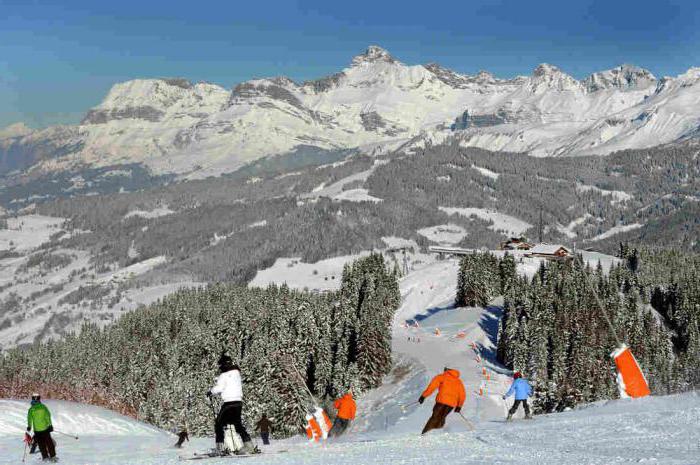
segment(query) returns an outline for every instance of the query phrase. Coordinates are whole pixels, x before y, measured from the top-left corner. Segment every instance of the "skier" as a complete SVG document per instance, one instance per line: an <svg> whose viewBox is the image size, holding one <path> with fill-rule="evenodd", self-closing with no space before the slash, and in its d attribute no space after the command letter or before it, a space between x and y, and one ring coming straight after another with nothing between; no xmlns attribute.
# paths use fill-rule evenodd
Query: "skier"
<svg viewBox="0 0 700 465"><path fill-rule="evenodd" d="M53 430L50 412L48 408L41 402L41 396L37 393L33 393L31 400L31 406L28 412L28 421L27 432L34 430L34 439L38 444L43 460L54 462L58 461L55 450L55 445L50 434Z"/></svg>
<svg viewBox="0 0 700 465"><path fill-rule="evenodd" d="M215 384L206 394L210 399L212 395L220 395L222 399L223 403L215 422L216 447L216 451L222 455L226 454L224 446L224 431L226 426L232 424L243 442L242 448L237 452L242 455L255 453L255 449L252 444L251 439L244 427L241 419L242 409L242 384L239 366L234 365L229 356L222 354L218 362L221 374L217 378Z"/></svg>
<svg viewBox="0 0 700 465"><path fill-rule="evenodd" d="M269 438L272 424L265 414L263 412L261 419L257 422L255 430L260 432L261 439L264 445L270 445Z"/></svg>
<svg viewBox="0 0 700 465"><path fill-rule="evenodd" d="M527 401L532 392L532 388L526 379L522 377L522 374L518 371L516 371L513 376L514 380L506 394L502 397L505 401L510 395L515 394L515 401L512 407L508 412L507 421L511 421L513 416L522 402L525 412L525 419L532 419L530 412L529 406Z"/></svg>
<svg viewBox="0 0 700 465"><path fill-rule="evenodd" d="M455 413L459 413L465 401L466 395L465 389L460 377L459 371L445 367L443 373L435 376L420 397L418 401L421 405L437 388L438 392L431 416L425 425L421 434L424 434L433 429L438 429L443 427L447 416L454 408Z"/></svg>
<svg viewBox="0 0 700 465"><path fill-rule="evenodd" d="M337 414L332 427L328 435L331 437L337 437L342 435L346 431L349 426L351 421L355 419L356 413L356 404L353 398L351 390L334 402L334 406L337 410Z"/></svg>

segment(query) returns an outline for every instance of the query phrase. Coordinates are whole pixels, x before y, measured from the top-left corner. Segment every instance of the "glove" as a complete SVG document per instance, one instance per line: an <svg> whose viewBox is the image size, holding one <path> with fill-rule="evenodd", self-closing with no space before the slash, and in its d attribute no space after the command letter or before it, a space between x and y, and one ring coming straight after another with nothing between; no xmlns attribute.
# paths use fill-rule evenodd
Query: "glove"
<svg viewBox="0 0 700 465"><path fill-rule="evenodd" d="M504 395L502 397L503 400L506 400L507 397Z"/></svg>
<svg viewBox="0 0 700 465"><path fill-rule="evenodd" d="M456 406L454 411L456 412L454 413L459 413L461 412L461 408L460 406Z"/></svg>
<svg viewBox="0 0 700 465"><path fill-rule="evenodd" d="M46 430L50 433L54 431L53 428L53 427L51 424L48 429Z"/></svg>
<svg viewBox="0 0 700 465"><path fill-rule="evenodd" d="M207 397L210 398L214 395L212 393L211 390L208 390L206 394Z"/></svg>
<svg viewBox="0 0 700 465"><path fill-rule="evenodd" d="M422 395L421 397L419 397L418 403L421 404L423 404L425 399Z"/></svg>
<svg viewBox="0 0 700 465"><path fill-rule="evenodd" d="M31 432L31 428L29 425L26 430L27 432Z"/></svg>

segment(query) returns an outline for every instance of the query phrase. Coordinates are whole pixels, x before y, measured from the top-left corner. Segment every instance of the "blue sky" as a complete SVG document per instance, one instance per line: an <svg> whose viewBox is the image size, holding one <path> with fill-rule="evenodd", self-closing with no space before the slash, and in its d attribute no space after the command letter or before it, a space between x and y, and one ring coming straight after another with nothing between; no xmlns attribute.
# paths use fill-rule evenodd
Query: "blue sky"
<svg viewBox="0 0 700 465"><path fill-rule="evenodd" d="M470 74L483 68L503 77L530 73L537 64L548 61L578 78L626 62L646 67L658 76L679 74L692 66L700 66L700 7L693 1L656 0L652 2L617 0L538 1L534 0L470 0L431 2L299 0L295 1L212 1L86 0L64 1L0 0L0 127L18 120L35 127L78 121L87 109L99 102L114 82L141 77L182 77L213 82L229 87L252 77L286 75L299 81L339 71L369 44L379 44L403 62L411 64L433 62Z"/></svg>

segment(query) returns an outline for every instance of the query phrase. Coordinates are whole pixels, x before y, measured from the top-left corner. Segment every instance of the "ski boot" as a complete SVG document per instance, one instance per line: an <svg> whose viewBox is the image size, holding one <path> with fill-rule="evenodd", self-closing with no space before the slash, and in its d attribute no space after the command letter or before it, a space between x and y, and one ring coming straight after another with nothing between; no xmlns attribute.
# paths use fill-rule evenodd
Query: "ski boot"
<svg viewBox="0 0 700 465"><path fill-rule="evenodd" d="M510 413L507 415L506 422L511 422L512 420L513 415L514 414Z"/></svg>
<svg viewBox="0 0 700 465"><path fill-rule="evenodd" d="M230 455L229 450L226 448L224 443L216 443L216 447L212 451L211 455L214 456L225 456Z"/></svg>
<svg viewBox="0 0 700 465"><path fill-rule="evenodd" d="M528 413L525 417L526 420L532 420L533 418L533 416L529 414Z"/></svg>
<svg viewBox="0 0 700 465"><path fill-rule="evenodd" d="M260 453L260 450L251 443L253 442L249 440L244 442L242 448L237 451L236 452L237 455L251 455Z"/></svg>

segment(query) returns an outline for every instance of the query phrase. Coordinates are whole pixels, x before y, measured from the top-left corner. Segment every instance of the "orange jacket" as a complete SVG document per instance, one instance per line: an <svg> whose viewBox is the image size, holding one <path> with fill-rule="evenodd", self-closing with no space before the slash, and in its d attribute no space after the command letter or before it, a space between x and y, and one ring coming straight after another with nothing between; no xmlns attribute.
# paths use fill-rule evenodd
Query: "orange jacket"
<svg viewBox="0 0 700 465"><path fill-rule="evenodd" d="M432 393L438 388L438 394L435 402L453 407L462 407L465 401L466 394L464 386L461 380L459 370L450 369L434 377L427 388L422 394L422 397L426 398L432 395Z"/></svg>
<svg viewBox="0 0 700 465"><path fill-rule="evenodd" d="M350 393L348 393L343 396L334 402L334 406L337 410L337 417L347 420L354 420L356 413L356 404Z"/></svg>

